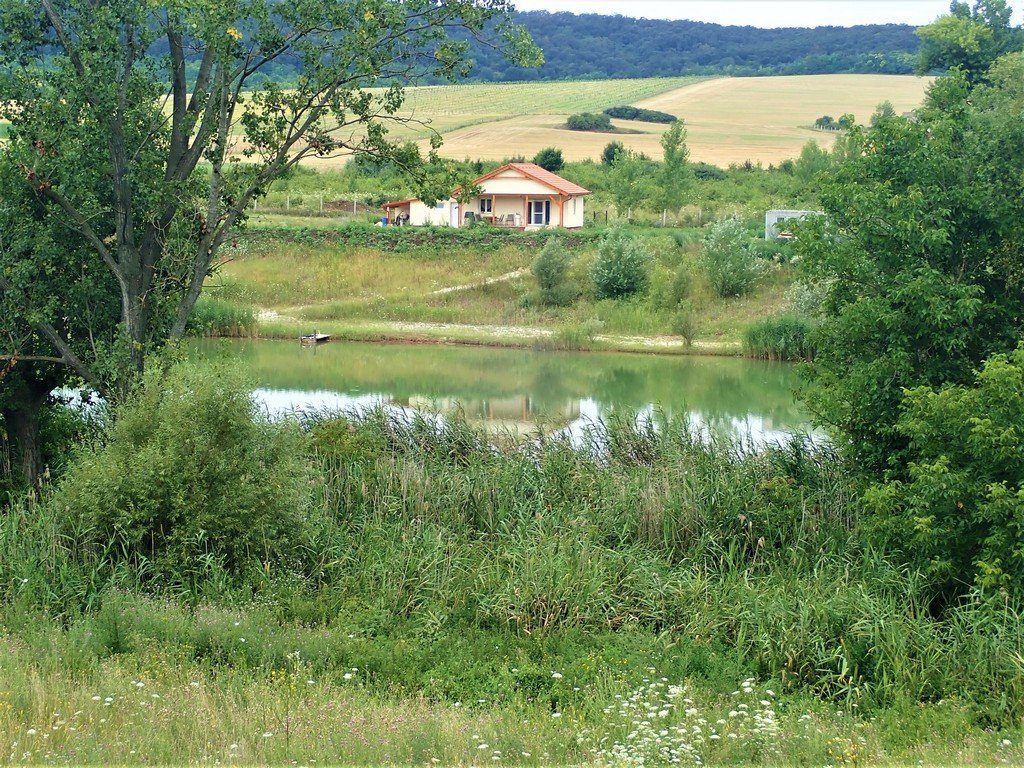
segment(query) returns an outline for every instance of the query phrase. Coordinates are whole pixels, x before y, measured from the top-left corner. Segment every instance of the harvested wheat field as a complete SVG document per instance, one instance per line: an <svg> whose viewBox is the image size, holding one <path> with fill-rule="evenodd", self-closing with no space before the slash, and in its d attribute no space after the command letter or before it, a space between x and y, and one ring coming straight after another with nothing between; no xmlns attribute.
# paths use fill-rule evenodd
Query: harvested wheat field
<svg viewBox="0 0 1024 768"><path fill-rule="evenodd" d="M714 79L670 78L546 83L519 83L436 86L408 89L403 116L426 123L444 137L443 155L458 159L500 160L519 155L531 157L540 149L551 146L561 148L567 160L599 159L603 148L614 139L657 158L661 155L660 138L665 125L628 121L613 121L621 134L572 132L563 127L569 114L628 104L668 112L686 120L691 159L724 166L749 160L769 164L796 157L805 143L812 139L829 149L838 135L813 129L817 117L850 113L865 123L879 103L888 99L899 113L920 106L931 79L908 76L874 75L813 75ZM427 129L417 123L397 127L393 134L396 138L420 138L426 144ZM314 161L310 164L329 167L345 163L345 157Z"/></svg>
<svg viewBox="0 0 1024 768"><path fill-rule="evenodd" d="M853 113L859 122L866 122L879 102L890 100L898 113L920 105L930 80L911 76L856 75L822 75L808 76L748 78L724 78L700 81L634 103L638 106L668 112L686 120L691 159L723 165L749 160L769 164L797 156L805 143L812 138L824 147L831 147L837 135L812 129L819 116ZM627 121L614 121L617 127L639 133L609 134L573 132L561 128L567 114L552 113L514 116L494 123L476 125L445 134L444 154L458 158L467 157L496 160L515 154L531 156L544 146L560 147L568 160L598 159L608 141L619 140L631 148L656 157L661 155L659 140L665 126ZM616 102L610 98L604 106L613 106Z"/></svg>

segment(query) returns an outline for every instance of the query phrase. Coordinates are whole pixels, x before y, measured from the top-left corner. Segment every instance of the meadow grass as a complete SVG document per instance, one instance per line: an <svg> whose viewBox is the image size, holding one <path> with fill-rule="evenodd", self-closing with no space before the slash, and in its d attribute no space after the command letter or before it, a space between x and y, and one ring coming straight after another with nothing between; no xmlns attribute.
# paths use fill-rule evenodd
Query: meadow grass
<svg viewBox="0 0 1024 768"><path fill-rule="evenodd" d="M589 323L594 329L590 336L621 337L612 346L624 349L633 337L675 338L677 307L660 282L671 283L680 270L686 272L685 288L697 348L719 345L737 352L746 326L787 309L787 289L795 277L792 267L777 264L748 296L723 300L715 295L697 267L699 231L679 230L673 234L638 228L633 235L644 240L654 255L656 285L650 295L621 300L595 300L588 289L569 307L546 307L538 304L533 276L523 273L535 257L541 245L526 238L504 238L491 242L474 233L412 232L419 239L373 240L395 234L369 228L349 227L336 230L266 230L239 239L227 252L228 261L207 284L207 294L217 305L275 311L278 318L260 322L262 336L288 338L312 328L349 337L387 330L380 324L391 323L389 338L403 338L401 324L420 323L460 327L441 330L442 335L487 341L495 335L526 337L508 344L528 347L543 330L569 334ZM574 255L573 280L586 288L590 264L597 250L594 236L570 242ZM600 348L608 344L568 340L563 348ZM510 328L505 334L487 329ZM350 240L334 240L333 233ZM636 349L652 349L639 342Z"/></svg>

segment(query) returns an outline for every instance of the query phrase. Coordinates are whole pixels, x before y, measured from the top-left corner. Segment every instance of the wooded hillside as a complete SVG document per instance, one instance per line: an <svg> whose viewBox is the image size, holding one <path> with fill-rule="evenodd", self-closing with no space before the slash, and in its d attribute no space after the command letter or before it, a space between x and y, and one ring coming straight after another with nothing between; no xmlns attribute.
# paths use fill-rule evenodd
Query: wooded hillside
<svg viewBox="0 0 1024 768"><path fill-rule="evenodd" d="M869 25L846 28L838 27L762 29L685 21L653 20L591 14L530 12L517 14L517 21L525 26L544 52L546 62L540 69L530 70L510 66L495 52L479 45L473 45L474 78L487 81L550 80L586 78L623 78L701 74L755 75L847 73L911 74L919 42L911 25Z"/></svg>

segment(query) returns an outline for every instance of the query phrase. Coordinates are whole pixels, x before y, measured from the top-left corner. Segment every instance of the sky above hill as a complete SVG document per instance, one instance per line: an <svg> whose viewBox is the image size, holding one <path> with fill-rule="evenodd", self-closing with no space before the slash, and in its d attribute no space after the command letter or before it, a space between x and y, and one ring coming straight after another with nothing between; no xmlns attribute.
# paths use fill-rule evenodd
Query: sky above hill
<svg viewBox="0 0 1024 768"><path fill-rule="evenodd" d="M728 25L745 25L768 28L775 27L850 26L864 24L898 23L918 26L932 22L939 16L949 12L950 0L513 0L517 9L523 11L545 10L552 12L592 13L661 19L684 19ZM1024 18L1024 0L1012 0L1010 4L1014 9L1014 22L1021 23Z"/></svg>

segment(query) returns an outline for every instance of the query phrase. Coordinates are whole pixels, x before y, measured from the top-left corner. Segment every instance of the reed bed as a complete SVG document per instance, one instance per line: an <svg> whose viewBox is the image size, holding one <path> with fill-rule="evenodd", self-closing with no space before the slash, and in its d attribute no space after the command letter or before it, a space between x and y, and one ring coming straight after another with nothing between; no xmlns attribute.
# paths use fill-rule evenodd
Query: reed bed
<svg viewBox="0 0 1024 768"><path fill-rule="evenodd" d="M95 490L113 444L130 436L116 431L83 453L58 489L31 509L15 503L0 517L0 623L8 653L0 661L0 731L18 762L264 762L600 764L752 764L896 762L987 762L1018 759L1024 690L1024 632L1017 607L996 595L971 593L954 605L936 606L927 581L872 548L860 531L859 489L837 456L801 441L759 449L696 433L684 423L622 415L574 440L554 433L528 442L481 432L464 421L378 410L359 415L304 414L297 451L307 489L298 524L259 545L251 561L228 560L212 545L223 533L209 516L200 542L163 529L165 551L149 550L124 527L107 541L83 536L67 503L87 477ZM159 450L170 450L235 400L198 382L180 390L165 422L151 399L143 411L121 416L146 466L118 464L120 507L142 509L164 493ZM666 711L664 728L637 731L622 701ZM225 462L216 469L222 493L254 479ZM272 439L273 424L264 424L224 441ZM151 412L157 439L148 439L142 417Z"/></svg>

